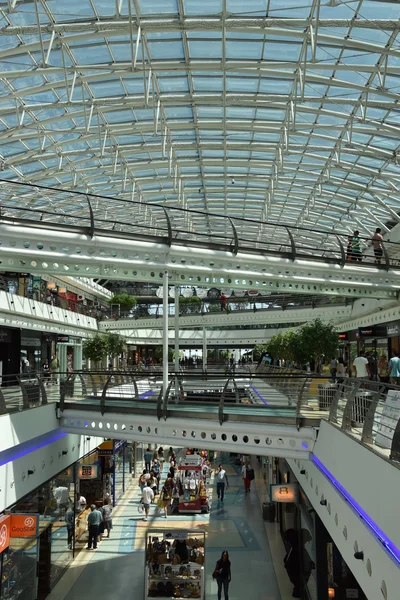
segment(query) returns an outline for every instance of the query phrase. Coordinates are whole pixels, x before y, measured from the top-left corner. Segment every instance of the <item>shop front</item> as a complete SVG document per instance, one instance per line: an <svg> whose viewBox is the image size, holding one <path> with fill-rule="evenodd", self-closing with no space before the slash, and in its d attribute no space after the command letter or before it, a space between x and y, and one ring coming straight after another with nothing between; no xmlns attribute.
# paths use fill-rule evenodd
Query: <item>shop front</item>
<svg viewBox="0 0 400 600"><path fill-rule="evenodd" d="M21 369L23 374L36 373L41 373L42 369L42 364L44 360L42 357L42 332L23 330L21 334L21 351L20 355L21 359Z"/></svg>
<svg viewBox="0 0 400 600"><path fill-rule="evenodd" d="M367 599L333 541L328 532L290 468L284 460L279 460L277 472L279 483L272 486L271 493L271 500L276 500L278 507L278 519L281 525L281 531L287 552L286 570L296 592L303 600L343 600L348 598Z"/></svg>
<svg viewBox="0 0 400 600"><path fill-rule="evenodd" d="M16 328L0 327L0 381L2 386L15 385L15 375L19 374L21 370L20 348L21 346L21 330Z"/></svg>
<svg viewBox="0 0 400 600"><path fill-rule="evenodd" d="M113 506L115 506L131 483L132 457L132 451L131 446L124 441L118 440L108 440L99 445L98 452L99 462L102 472L102 485L104 497L109 497L112 501Z"/></svg>

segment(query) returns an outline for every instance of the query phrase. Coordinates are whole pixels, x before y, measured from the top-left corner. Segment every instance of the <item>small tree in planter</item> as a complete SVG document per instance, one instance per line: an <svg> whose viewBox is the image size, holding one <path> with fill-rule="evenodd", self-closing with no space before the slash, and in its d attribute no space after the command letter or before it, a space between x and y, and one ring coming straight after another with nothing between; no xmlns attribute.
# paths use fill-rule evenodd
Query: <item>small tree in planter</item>
<svg viewBox="0 0 400 600"><path fill-rule="evenodd" d="M181 314L188 314L199 313L201 304L201 299L196 296L191 296L193 297L187 298L181 297L179 301L180 311Z"/></svg>
<svg viewBox="0 0 400 600"><path fill-rule="evenodd" d="M106 336L101 334L96 334L89 338L88 338L83 341L83 355L85 359L88 359L94 363L96 371L99 367L99 363L106 357L107 353L107 345Z"/></svg>
<svg viewBox="0 0 400 600"><path fill-rule="evenodd" d="M108 332L104 335L106 343L107 353L112 359L117 357L121 355L124 351L126 346L124 337L116 333Z"/></svg>
<svg viewBox="0 0 400 600"><path fill-rule="evenodd" d="M125 293L117 293L119 294L114 294L110 301L111 305L120 305L120 309L123 313L127 313L135 307L137 303L136 298L132 295Z"/></svg>

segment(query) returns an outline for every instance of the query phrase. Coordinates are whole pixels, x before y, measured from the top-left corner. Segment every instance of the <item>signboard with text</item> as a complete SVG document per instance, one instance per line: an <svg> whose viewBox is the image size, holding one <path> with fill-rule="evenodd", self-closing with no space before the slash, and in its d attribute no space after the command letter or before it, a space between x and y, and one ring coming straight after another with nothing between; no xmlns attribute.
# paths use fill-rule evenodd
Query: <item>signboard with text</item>
<svg viewBox="0 0 400 600"><path fill-rule="evenodd" d="M298 502L298 484L281 483L283 484L274 484L270 485L270 498L272 502L287 503L294 503Z"/></svg>
<svg viewBox="0 0 400 600"><path fill-rule="evenodd" d="M0 554L9 547L10 540L11 526L11 515L6 515L1 517L0 518Z"/></svg>
<svg viewBox="0 0 400 600"><path fill-rule="evenodd" d="M98 477L98 465L80 465L78 469L78 478L82 480L88 480L97 479Z"/></svg>
<svg viewBox="0 0 400 600"><path fill-rule="evenodd" d="M10 537L14 538L37 537L38 531L39 519L37 515L33 514L10 514L11 522Z"/></svg>

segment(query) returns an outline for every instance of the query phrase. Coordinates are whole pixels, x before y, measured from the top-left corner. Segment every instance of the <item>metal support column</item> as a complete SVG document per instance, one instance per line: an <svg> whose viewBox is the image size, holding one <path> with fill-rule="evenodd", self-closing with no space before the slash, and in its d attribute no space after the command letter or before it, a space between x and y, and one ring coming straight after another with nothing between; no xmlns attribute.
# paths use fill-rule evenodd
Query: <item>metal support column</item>
<svg viewBox="0 0 400 600"><path fill-rule="evenodd" d="M207 331L205 327L203 327L203 371L204 373L207 369Z"/></svg>
<svg viewBox="0 0 400 600"><path fill-rule="evenodd" d="M174 334L175 336L174 341L175 357L174 361L175 365L175 373L179 373L179 299L180 295L179 290L179 286L175 286L175 305L174 328ZM179 384L177 376L175 379L175 398L178 402L179 392Z"/></svg>
<svg viewBox="0 0 400 600"><path fill-rule="evenodd" d="M166 394L168 386L168 315L168 273L167 269L164 273L163 286L163 394Z"/></svg>

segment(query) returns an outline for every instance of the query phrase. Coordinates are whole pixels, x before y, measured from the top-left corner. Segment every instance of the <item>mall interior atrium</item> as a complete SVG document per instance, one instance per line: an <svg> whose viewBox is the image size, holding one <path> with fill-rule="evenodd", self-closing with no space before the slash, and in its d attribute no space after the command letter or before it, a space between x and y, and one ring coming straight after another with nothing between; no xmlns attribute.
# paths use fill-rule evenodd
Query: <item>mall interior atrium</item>
<svg viewBox="0 0 400 600"><path fill-rule="evenodd" d="M0 0L0 600L104 600L115 597L220 600L290 600L399 600L400 578L400 225L400 2L391 0Z"/></svg>

